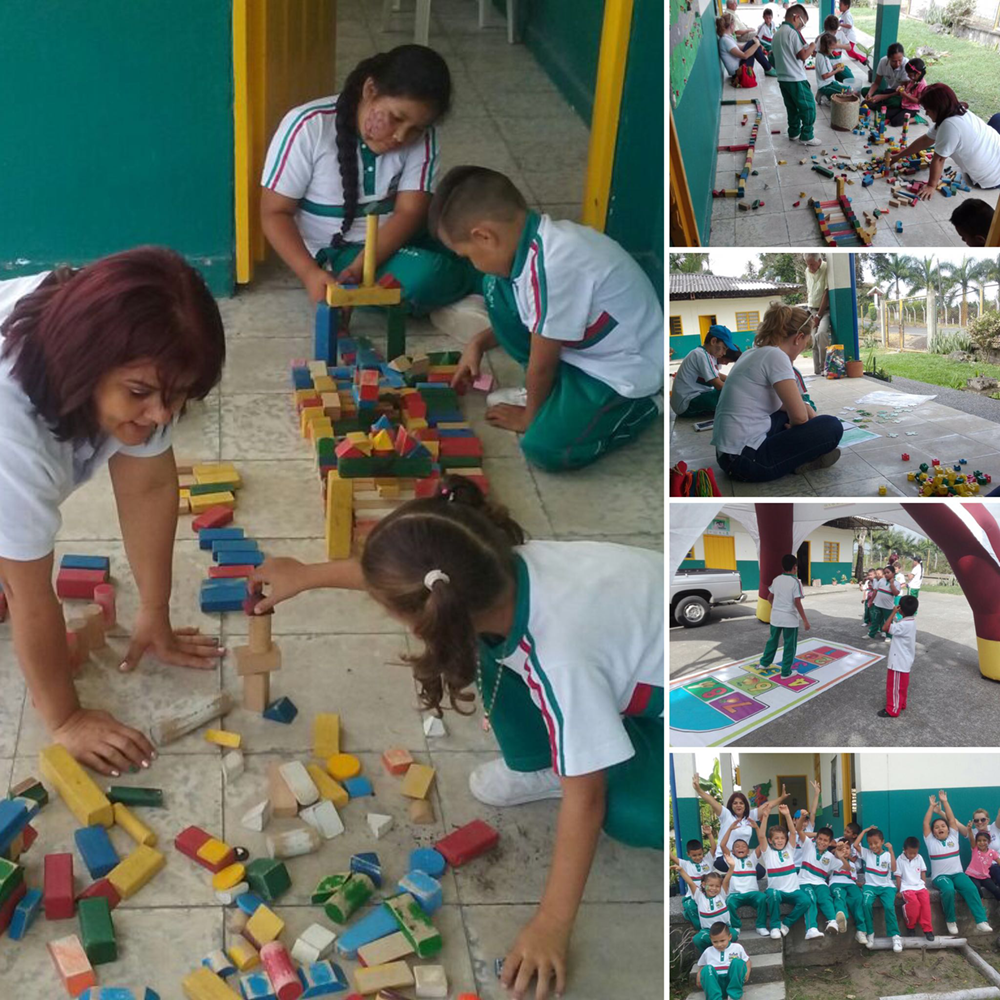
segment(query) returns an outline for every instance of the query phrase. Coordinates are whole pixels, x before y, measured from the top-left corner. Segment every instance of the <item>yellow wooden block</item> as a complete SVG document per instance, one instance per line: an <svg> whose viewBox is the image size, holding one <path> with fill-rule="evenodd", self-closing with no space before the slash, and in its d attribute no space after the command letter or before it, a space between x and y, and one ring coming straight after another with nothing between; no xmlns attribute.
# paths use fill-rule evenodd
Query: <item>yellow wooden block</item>
<svg viewBox="0 0 1000 1000"><path fill-rule="evenodd" d="M326 763L327 771L335 780L343 781L356 776L361 773L361 762L356 756L344 753L339 753L327 759Z"/></svg>
<svg viewBox="0 0 1000 1000"><path fill-rule="evenodd" d="M65 748L59 744L54 744L43 749L39 755L40 775L54 787L79 823L84 826L99 825L110 827L114 822L114 813L110 801Z"/></svg>
<svg viewBox="0 0 1000 1000"><path fill-rule="evenodd" d="M240 1000L240 995L228 986L225 981L205 966L200 966L185 977L182 981L182 987L187 1000Z"/></svg>
<svg viewBox="0 0 1000 1000"><path fill-rule="evenodd" d="M192 466L192 472L196 477L205 476L220 476L224 477L226 481L239 481L238 473L234 464L230 462L213 462L211 463L199 463Z"/></svg>
<svg viewBox="0 0 1000 1000"><path fill-rule="evenodd" d="M213 729L207 729L204 734L205 740L216 745L232 749L236 749L241 746L242 738L240 734L229 731Z"/></svg>
<svg viewBox="0 0 1000 1000"><path fill-rule="evenodd" d="M218 483L223 483L232 486L234 489L242 486L242 481L239 475L232 467L230 471L215 471L198 474L196 472L195 477L199 485L208 485Z"/></svg>
<svg viewBox="0 0 1000 1000"><path fill-rule="evenodd" d="M409 431L414 431L427 428L429 426L425 418L413 417L404 412L402 416L403 426ZM425 445L431 442L423 442Z"/></svg>
<svg viewBox="0 0 1000 1000"><path fill-rule="evenodd" d="M350 558L353 529L353 486L350 480L341 479L335 469L328 472L326 504L326 556L330 561Z"/></svg>
<svg viewBox="0 0 1000 1000"><path fill-rule="evenodd" d="M293 399L297 410L306 401L314 399L316 396L316 391L312 389L298 389L293 392Z"/></svg>
<svg viewBox="0 0 1000 1000"><path fill-rule="evenodd" d="M284 921L262 902L254 911L246 925L243 933L256 945L258 949L275 940L281 935L285 925Z"/></svg>
<svg viewBox="0 0 1000 1000"><path fill-rule="evenodd" d="M191 497L190 504L193 513L200 513L212 507L219 506L234 508L236 503L234 494L228 490L223 492L197 495Z"/></svg>
<svg viewBox="0 0 1000 1000"><path fill-rule="evenodd" d="M425 765L414 763L409 768L401 783L400 790L403 795L417 799L426 799L435 775L435 769Z"/></svg>
<svg viewBox="0 0 1000 1000"><path fill-rule="evenodd" d="M238 936L233 941L227 951L228 956L240 972L244 972L260 964L259 954L256 948L242 936Z"/></svg>
<svg viewBox="0 0 1000 1000"><path fill-rule="evenodd" d="M123 803L114 803L113 807L115 823L123 829L136 843L150 847L154 847L157 842L157 835L131 812Z"/></svg>
<svg viewBox="0 0 1000 1000"><path fill-rule="evenodd" d="M191 493L190 488L179 488L179 500L190 502L191 497Z"/></svg>
<svg viewBox="0 0 1000 1000"><path fill-rule="evenodd" d="M118 892L122 899L130 898L151 880L165 865L165 856L154 848L140 844L110 872L107 878Z"/></svg>
<svg viewBox="0 0 1000 1000"><path fill-rule="evenodd" d="M329 368L326 362L321 359L313 359L308 361L307 362L306 367L312 376L323 375L328 374Z"/></svg>
<svg viewBox="0 0 1000 1000"><path fill-rule="evenodd" d="M225 868L214 874L212 880L213 888L218 891L223 891L231 888L239 884L244 879L245 873L245 866L241 863L237 862Z"/></svg>
<svg viewBox="0 0 1000 1000"><path fill-rule="evenodd" d="M349 796L345 789L337 782L321 767L315 764L307 764L307 770L316 785L321 797L330 801L339 809L347 805Z"/></svg>
<svg viewBox="0 0 1000 1000"><path fill-rule="evenodd" d="M306 406L301 409L300 414L300 432L304 438L307 433L308 423L315 418L322 418L326 417L323 406Z"/></svg>
<svg viewBox="0 0 1000 1000"><path fill-rule="evenodd" d="M334 307L339 306L387 306L400 304L401 299L401 288L385 288L381 286L363 287L348 289L338 285L327 285L327 304Z"/></svg>
<svg viewBox="0 0 1000 1000"><path fill-rule="evenodd" d="M334 713L317 713L314 719L313 730L313 753L316 757L324 759L340 752L340 740L339 715Z"/></svg>
<svg viewBox="0 0 1000 1000"><path fill-rule="evenodd" d="M313 380L314 388L318 393L333 393L337 391L336 381L328 375L314 376Z"/></svg>
<svg viewBox="0 0 1000 1000"><path fill-rule="evenodd" d="M456 429L471 429L470 424L464 421L457 422L443 422L436 425L439 430Z"/></svg>
<svg viewBox="0 0 1000 1000"><path fill-rule="evenodd" d="M413 975L406 961L397 961L380 965L357 968L354 973L356 990L362 994L371 994L383 989L392 989L414 985Z"/></svg>
<svg viewBox="0 0 1000 1000"><path fill-rule="evenodd" d="M321 399L322 405L327 415L333 419L339 419L341 411L341 402L339 394L334 391L321 393Z"/></svg>
<svg viewBox="0 0 1000 1000"><path fill-rule="evenodd" d="M387 430L383 429L377 432L374 436L372 443L373 450L378 451L393 451L394 447L392 437Z"/></svg>
<svg viewBox="0 0 1000 1000"><path fill-rule="evenodd" d="M184 474L178 473L178 485L181 490L189 489L191 486L195 485L197 481L193 474Z"/></svg>
<svg viewBox="0 0 1000 1000"><path fill-rule="evenodd" d="M308 423L307 430L307 439L313 442L317 441L320 437L335 437L333 423L328 416L321 418L315 418Z"/></svg>
<svg viewBox="0 0 1000 1000"><path fill-rule="evenodd" d="M227 844L215 838L209 838L197 851L197 857L202 860L211 865L217 865L230 853L231 849Z"/></svg>

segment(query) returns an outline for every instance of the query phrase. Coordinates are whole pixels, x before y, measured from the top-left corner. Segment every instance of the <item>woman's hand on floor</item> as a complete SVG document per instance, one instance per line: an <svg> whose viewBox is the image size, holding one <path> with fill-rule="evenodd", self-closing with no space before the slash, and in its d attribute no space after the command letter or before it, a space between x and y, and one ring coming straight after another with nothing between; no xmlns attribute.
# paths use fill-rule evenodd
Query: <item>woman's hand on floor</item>
<svg viewBox="0 0 1000 1000"><path fill-rule="evenodd" d="M142 609L139 613L128 650L119 668L123 673L135 669L146 652L150 651L163 663L197 669L214 669L217 661L225 652L215 637L204 635L196 628L173 629L166 609Z"/></svg>
<svg viewBox="0 0 1000 1000"><path fill-rule="evenodd" d="M53 733L53 738L70 752L73 757L99 773L117 777L124 772L136 772L141 767L147 767L156 754L152 745L142 733L117 721L113 716L104 711L80 708Z"/></svg>
<svg viewBox="0 0 1000 1000"><path fill-rule="evenodd" d="M527 995L529 985L533 975L537 975L535 995L536 1000L546 1000L550 995L550 980L555 976L555 996L562 996L565 990L566 978L566 958L571 928L550 919L540 911L521 931L505 959L500 982L519 1000Z"/></svg>

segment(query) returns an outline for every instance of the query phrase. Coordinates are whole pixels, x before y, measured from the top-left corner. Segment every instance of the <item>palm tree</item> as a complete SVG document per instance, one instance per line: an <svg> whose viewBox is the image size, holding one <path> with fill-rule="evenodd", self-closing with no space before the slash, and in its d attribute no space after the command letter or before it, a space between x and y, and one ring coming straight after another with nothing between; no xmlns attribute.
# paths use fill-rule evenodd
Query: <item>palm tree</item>
<svg viewBox="0 0 1000 1000"><path fill-rule="evenodd" d="M669 271L676 273L710 273L708 253L671 253L669 257Z"/></svg>
<svg viewBox="0 0 1000 1000"><path fill-rule="evenodd" d="M1000 309L1000 253L994 258L983 258L976 266L977 276L983 286L991 284L997 284L997 308Z"/></svg>
<svg viewBox="0 0 1000 1000"><path fill-rule="evenodd" d="M944 308L946 325L950 324L950 311L955 302L959 292L959 287L957 283L949 279L943 281L941 291L941 298Z"/></svg>
<svg viewBox="0 0 1000 1000"><path fill-rule="evenodd" d="M961 289L960 327L965 328L968 321L968 309L967 300L968 292L975 280L976 262L966 257L961 264L954 264L946 263L941 265L943 271L945 271L957 287Z"/></svg>
<svg viewBox="0 0 1000 1000"><path fill-rule="evenodd" d="M875 278L880 282L886 282L895 287L895 297L897 301L902 299L900 288L900 283L914 284L920 280L921 271L916 265L915 259L909 255L895 254L872 255L871 263ZM904 337L903 320L903 312L900 305L899 316L899 331L901 345Z"/></svg>
<svg viewBox="0 0 1000 1000"><path fill-rule="evenodd" d="M934 312L934 296L940 293L941 276L935 257L914 258L913 269L914 292L924 288L925 294L925 322L928 328L928 337L927 348L930 352L934 347L931 335L935 327L931 322L931 318Z"/></svg>

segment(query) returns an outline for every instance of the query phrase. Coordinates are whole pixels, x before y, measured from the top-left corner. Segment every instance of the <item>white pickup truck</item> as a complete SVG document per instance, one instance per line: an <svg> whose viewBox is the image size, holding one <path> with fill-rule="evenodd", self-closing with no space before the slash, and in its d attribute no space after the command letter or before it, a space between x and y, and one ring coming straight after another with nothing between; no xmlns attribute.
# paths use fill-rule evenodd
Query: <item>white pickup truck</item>
<svg viewBox="0 0 1000 1000"><path fill-rule="evenodd" d="M671 623L687 627L699 627L708 621L711 607L724 604L740 603L746 600L738 570L707 569L680 569L672 576L670 584Z"/></svg>

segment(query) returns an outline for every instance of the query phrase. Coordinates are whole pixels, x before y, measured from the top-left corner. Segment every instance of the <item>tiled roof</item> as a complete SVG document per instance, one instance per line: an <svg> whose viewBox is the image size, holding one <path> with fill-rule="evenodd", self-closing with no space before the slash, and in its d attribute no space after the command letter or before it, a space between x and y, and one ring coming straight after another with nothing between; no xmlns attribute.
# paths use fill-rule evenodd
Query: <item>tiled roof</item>
<svg viewBox="0 0 1000 1000"><path fill-rule="evenodd" d="M701 273L669 273L668 278L668 292L671 298L695 299L780 296L801 290L803 286L799 284L740 278L718 276Z"/></svg>

